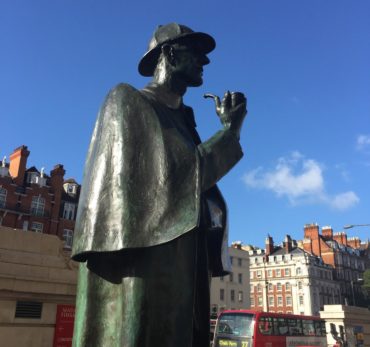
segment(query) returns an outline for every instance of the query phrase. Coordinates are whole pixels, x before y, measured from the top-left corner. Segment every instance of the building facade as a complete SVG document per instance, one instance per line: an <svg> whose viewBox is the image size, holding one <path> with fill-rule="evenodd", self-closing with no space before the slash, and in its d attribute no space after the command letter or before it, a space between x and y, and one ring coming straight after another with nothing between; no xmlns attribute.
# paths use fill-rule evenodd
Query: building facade
<svg viewBox="0 0 370 347"><path fill-rule="evenodd" d="M211 287L211 313L214 315L226 309L246 309L250 308L250 304L249 300L250 296L249 291L250 286L249 285L250 281L249 276L249 255L247 251L243 250L240 242L235 242L229 249L229 253L231 265L231 274L223 277L212 278Z"/></svg>
<svg viewBox="0 0 370 347"><path fill-rule="evenodd" d="M361 282L362 275L366 268L368 253L368 242L366 247L358 237L347 238L346 232L340 232L334 233L332 228L329 226L322 227L321 235L317 224L307 224L304 228L304 238L300 244L303 249L307 252L322 259L325 264L330 265L333 270L333 280L340 285L340 299L338 304L346 304L354 306L359 304L362 297Z"/></svg>
<svg viewBox="0 0 370 347"><path fill-rule="evenodd" d="M58 324L58 308L71 308L67 314L73 315L75 302L78 265L72 261L63 249L63 243L57 236L40 233L26 232L22 230L0 226L0 328L1 346L14 347L32 347L71 346L73 316L71 318L70 331L59 331L66 329L67 325ZM64 342L59 344L52 344L57 334L64 333Z"/></svg>
<svg viewBox="0 0 370 347"><path fill-rule="evenodd" d="M80 189L80 185L72 179L64 180L65 171L62 164L56 165L48 176L42 167L41 171L34 167L27 168L27 160L30 153L27 147L23 145L15 149L10 156L10 162L6 163L5 156L1 163L0 170L0 225L23 230L56 235L65 241L65 248L71 248Z"/></svg>
<svg viewBox="0 0 370 347"><path fill-rule="evenodd" d="M250 276L251 308L261 311L313 315L319 315L320 308L325 304L333 304L339 302L340 298L340 286L333 279L332 268L324 263L320 258L309 253L298 247L297 242L292 240L288 234L281 246L275 246L272 237L267 236L265 250L259 249L253 249L249 251L250 259Z"/></svg>

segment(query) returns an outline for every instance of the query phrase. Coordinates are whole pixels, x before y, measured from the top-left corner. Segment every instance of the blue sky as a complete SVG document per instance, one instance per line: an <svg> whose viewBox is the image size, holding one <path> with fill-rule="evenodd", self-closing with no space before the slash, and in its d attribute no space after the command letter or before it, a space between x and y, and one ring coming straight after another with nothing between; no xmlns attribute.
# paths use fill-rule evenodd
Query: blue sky
<svg viewBox="0 0 370 347"><path fill-rule="evenodd" d="M370 1L317 0L195 1L94 1L90 0L34 1L3 0L0 4L0 117L1 121L0 157L7 156L18 146L24 144L30 148L29 166L45 167L48 173L57 162L65 165L66 177L74 177L81 183L84 160L97 112L108 90L121 81L140 88L150 81L137 73L137 63L146 50L151 35L157 25L175 21L212 35L217 43L216 50L210 54L211 64L205 68L203 86L189 90L184 101L194 108L200 134L205 140L220 127L212 102L201 97L206 91L221 95L228 89L241 91L247 94L249 112L242 132L243 160L219 183L229 205L230 219L230 239L262 246L267 232L279 243L286 233L297 239L301 238L304 224L316 222L321 226L330 225L339 232L345 224L370 223ZM370 237L370 227L348 230L349 236Z"/></svg>

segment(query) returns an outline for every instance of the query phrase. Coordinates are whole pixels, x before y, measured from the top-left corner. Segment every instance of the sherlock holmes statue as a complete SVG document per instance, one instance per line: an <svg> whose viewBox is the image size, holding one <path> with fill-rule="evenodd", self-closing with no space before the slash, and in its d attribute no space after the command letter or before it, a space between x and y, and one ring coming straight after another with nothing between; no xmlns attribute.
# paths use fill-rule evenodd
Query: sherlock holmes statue
<svg viewBox="0 0 370 347"><path fill-rule="evenodd" d="M197 132L192 109L182 103L182 98L188 88L202 85L203 66L210 62L207 56L215 47L215 39L204 33L196 32L183 25L172 23L158 28L150 42L148 51L139 63L139 74L153 77L152 82L141 91L126 84L120 84L109 93L100 111L92 137L86 161L74 239L73 259L81 262L78 285L75 328L73 347L209 347L210 293L210 278L227 274L227 254L226 205L215 183L243 157L239 142L240 129L246 114L246 100L243 94L227 92L222 100L211 94L206 95L214 98L222 129L207 141L202 143Z"/></svg>

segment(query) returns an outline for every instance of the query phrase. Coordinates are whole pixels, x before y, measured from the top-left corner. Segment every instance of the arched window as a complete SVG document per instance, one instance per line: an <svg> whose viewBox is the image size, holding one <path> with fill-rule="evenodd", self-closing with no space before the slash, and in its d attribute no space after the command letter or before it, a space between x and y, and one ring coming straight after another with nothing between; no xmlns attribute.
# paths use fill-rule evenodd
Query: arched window
<svg viewBox="0 0 370 347"><path fill-rule="evenodd" d="M285 285L286 291L290 291L291 289L291 285L288 281Z"/></svg>
<svg viewBox="0 0 370 347"><path fill-rule="evenodd" d="M1 187L0 190L0 208L5 208L6 204L7 190Z"/></svg>

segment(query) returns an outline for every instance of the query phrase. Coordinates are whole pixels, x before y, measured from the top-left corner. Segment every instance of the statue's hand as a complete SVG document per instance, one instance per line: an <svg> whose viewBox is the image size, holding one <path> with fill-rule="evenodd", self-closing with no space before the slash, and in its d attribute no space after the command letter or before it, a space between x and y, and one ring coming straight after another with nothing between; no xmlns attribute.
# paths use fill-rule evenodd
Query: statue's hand
<svg viewBox="0 0 370 347"><path fill-rule="evenodd" d="M204 97L206 98L210 97L214 99L216 106L216 112L219 117L225 129L229 129L235 133L238 138L239 138L242 125L244 120L247 113L246 106L247 101L243 93L237 92L231 92L227 91L221 102L219 97L215 95L211 94L205 94Z"/></svg>

